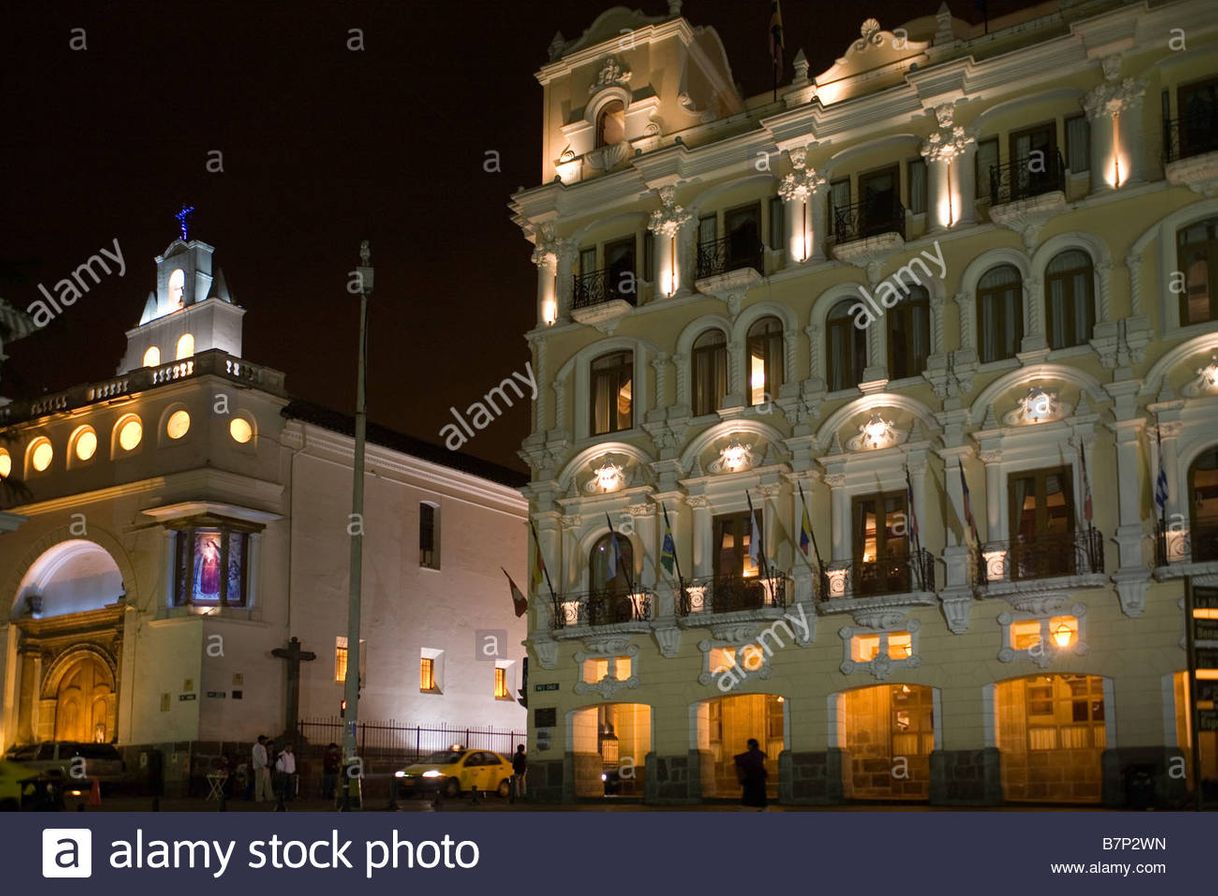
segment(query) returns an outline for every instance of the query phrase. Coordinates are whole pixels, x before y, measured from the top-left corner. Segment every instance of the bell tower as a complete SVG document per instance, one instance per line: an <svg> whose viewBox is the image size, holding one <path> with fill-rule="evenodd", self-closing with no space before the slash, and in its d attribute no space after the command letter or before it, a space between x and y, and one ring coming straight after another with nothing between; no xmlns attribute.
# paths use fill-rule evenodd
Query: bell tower
<svg viewBox="0 0 1218 896"><path fill-rule="evenodd" d="M128 346L118 373L184 360L199 352L218 349L236 357L241 357L243 309L234 303L221 269L214 264L214 246L188 236L187 216L194 209L184 207L174 216L179 220L180 233L156 259L156 288L149 294L138 326L127 332Z"/></svg>

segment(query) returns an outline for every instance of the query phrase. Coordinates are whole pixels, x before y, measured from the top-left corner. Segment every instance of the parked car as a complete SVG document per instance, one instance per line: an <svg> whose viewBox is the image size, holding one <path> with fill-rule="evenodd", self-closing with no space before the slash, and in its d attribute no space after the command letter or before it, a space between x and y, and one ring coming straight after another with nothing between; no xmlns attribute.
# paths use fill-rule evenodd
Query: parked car
<svg viewBox="0 0 1218 896"><path fill-rule="evenodd" d="M62 780L56 772L44 772L7 760L0 760L0 811L45 811L62 810L64 806Z"/></svg>
<svg viewBox="0 0 1218 896"><path fill-rule="evenodd" d="M10 748L6 759L44 773L57 773L69 784L87 784L95 780L102 782L118 781L122 777L125 766L120 754L112 744L106 744L61 741L43 743Z"/></svg>
<svg viewBox="0 0 1218 896"><path fill-rule="evenodd" d="M510 760L499 753L481 750L472 750L456 745L449 749L436 752L422 760L394 773L394 795L418 795L437 790L447 797L455 797L464 792L494 792L504 798L509 797L513 770Z"/></svg>

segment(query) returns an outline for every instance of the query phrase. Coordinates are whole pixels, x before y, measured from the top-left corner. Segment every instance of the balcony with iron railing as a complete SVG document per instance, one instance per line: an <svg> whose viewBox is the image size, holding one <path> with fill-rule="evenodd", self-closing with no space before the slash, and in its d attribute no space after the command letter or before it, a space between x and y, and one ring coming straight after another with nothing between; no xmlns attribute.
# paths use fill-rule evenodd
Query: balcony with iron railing
<svg viewBox="0 0 1218 896"><path fill-rule="evenodd" d="M603 269L574 276L572 304L573 309L586 309L606 302L623 301L632 306L637 305L637 280L633 271L626 269Z"/></svg>
<svg viewBox="0 0 1218 896"><path fill-rule="evenodd" d="M760 241L743 237L730 235L720 239L699 243L697 251L696 280L722 275L737 270L751 269L760 274L765 274L764 255L764 248Z"/></svg>
<svg viewBox="0 0 1218 896"><path fill-rule="evenodd" d="M1163 161L1165 165L1208 153L1218 151L1218 115L1205 114L1182 117L1163 121Z"/></svg>
<svg viewBox="0 0 1218 896"><path fill-rule="evenodd" d="M1045 534L1034 537L1019 536L1008 541L989 541L983 547L979 575L981 586L990 589L1007 585L1019 590L1019 583L1060 578L1083 579L1094 576L1102 577L1104 569L1104 548L1102 532L1092 527L1073 533Z"/></svg>
<svg viewBox="0 0 1218 896"><path fill-rule="evenodd" d="M836 564L826 573L827 586L821 593L822 603L831 605L835 602L850 599L885 598L904 595L918 595L932 593L936 590L935 557L926 549L918 549L910 553L896 552L872 559L859 559L846 564Z"/></svg>
<svg viewBox="0 0 1218 896"><path fill-rule="evenodd" d="M773 574L769 576L744 577L728 576L717 576L697 578L688 582L678 598L676 610L680 617L694 617L707 615L768 610L781 610L790 604L794 585L785 575Z"/></svg>
<svg viewBox="0 0 1218 896"><path fill-rule="evenodd" d="M586 627L625 626L629 628L640 623L645 627L653 616L654 594L649 589L637 588L632 592L615 589L564 594L557 598L551 625L555 632Z"/></svg>
<svg viewBox="0 0 1218 896"><path fill-rule="evenodd" d="M836 246L893 233L904 240L906 236L906 222L905 209L897 199L893 198L890 202L873 199L865 199L857 203L832 210L833 225L831 235L831 242Z"/></svg>
<svg viewBox="0 0 1218 896"><path fill-rule="evenodd" d="M1188 528L1165 528L1161 525L1156 526L1155 537L1155 566L1160 569L1180 564L1208 563L1218 561L1218 521L1195 522Z"/></svg>
<svg viewBox="0 0 1218 896"><path fill-rule="evenodd" d="M1060 151L1054 150L1050 152L1038 152L989 169L989 197L991 206L1002 205L1051 193L1065 191L1065 167Z"/></svg>

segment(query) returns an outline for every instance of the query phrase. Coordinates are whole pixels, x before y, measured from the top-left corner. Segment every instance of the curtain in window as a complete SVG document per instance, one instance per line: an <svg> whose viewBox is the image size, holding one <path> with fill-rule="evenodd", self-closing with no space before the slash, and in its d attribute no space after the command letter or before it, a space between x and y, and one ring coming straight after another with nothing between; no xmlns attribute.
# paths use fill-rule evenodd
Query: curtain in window
<svg viewBox="0 0 1218 896"><path fill-rule="evenodd" d="M722 331L713 330L703 334L695 342L692 354L693 414L698 416L712 413L719 409L728 390L727 375L727 355L726 338Z"/></svg>
<svg viewBox="0 0 1218 896"><path fill-rule="evenodd" d="M1072 173L1088 171L1090 164L1090 126L1086 117L1081 115L1066 119L1066 134L1068 158L1067 163Z"/></svg>

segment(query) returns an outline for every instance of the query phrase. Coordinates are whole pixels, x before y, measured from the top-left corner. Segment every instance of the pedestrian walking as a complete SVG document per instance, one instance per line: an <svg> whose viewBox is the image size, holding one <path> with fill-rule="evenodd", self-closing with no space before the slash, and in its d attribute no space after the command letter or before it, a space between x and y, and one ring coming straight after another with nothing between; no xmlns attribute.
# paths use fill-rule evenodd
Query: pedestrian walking
<svg viewBox="0 0 1218 896"><path fill-rule="evenodd" d="M266 735L260 735L252 749L251 762L254 776L255 801L260 802L272 800L274 796L272 791L271 772Z"/></svg>
<svg viewBox="0 0 1218 896"><path fill-rule="evenodd" d="M275 761L276 781L276 790L282 802L292 800L295 792L296 768L295 756L292 743L286 743Z"/></svg>
<svg viewBox="0 0 1218 896"><path fill-rule="evenodd" d="M760 750L758 740L750 738L747 742L748 751L734 756L737 777L742 789L741 805L763 809L767 806L766 782L768 774L765 767L766 754Z"/></svg>
<svg viewBox="0 0 1218 896"><path fill-rule="evenodd" d="M331 742L327 747L323 756L322 796L326 799L331 799L335 798L337 780L341 765L342 754L337 744Z"/></svg>
<svg viewBox="0 0 1218 896"><path fill-rule="evenodd" d="M527 770L527 758L524 744L519 744L512 760L513 773L509 795L509 802L514 803L517 798L524 798L525 778Z"/></svg>

